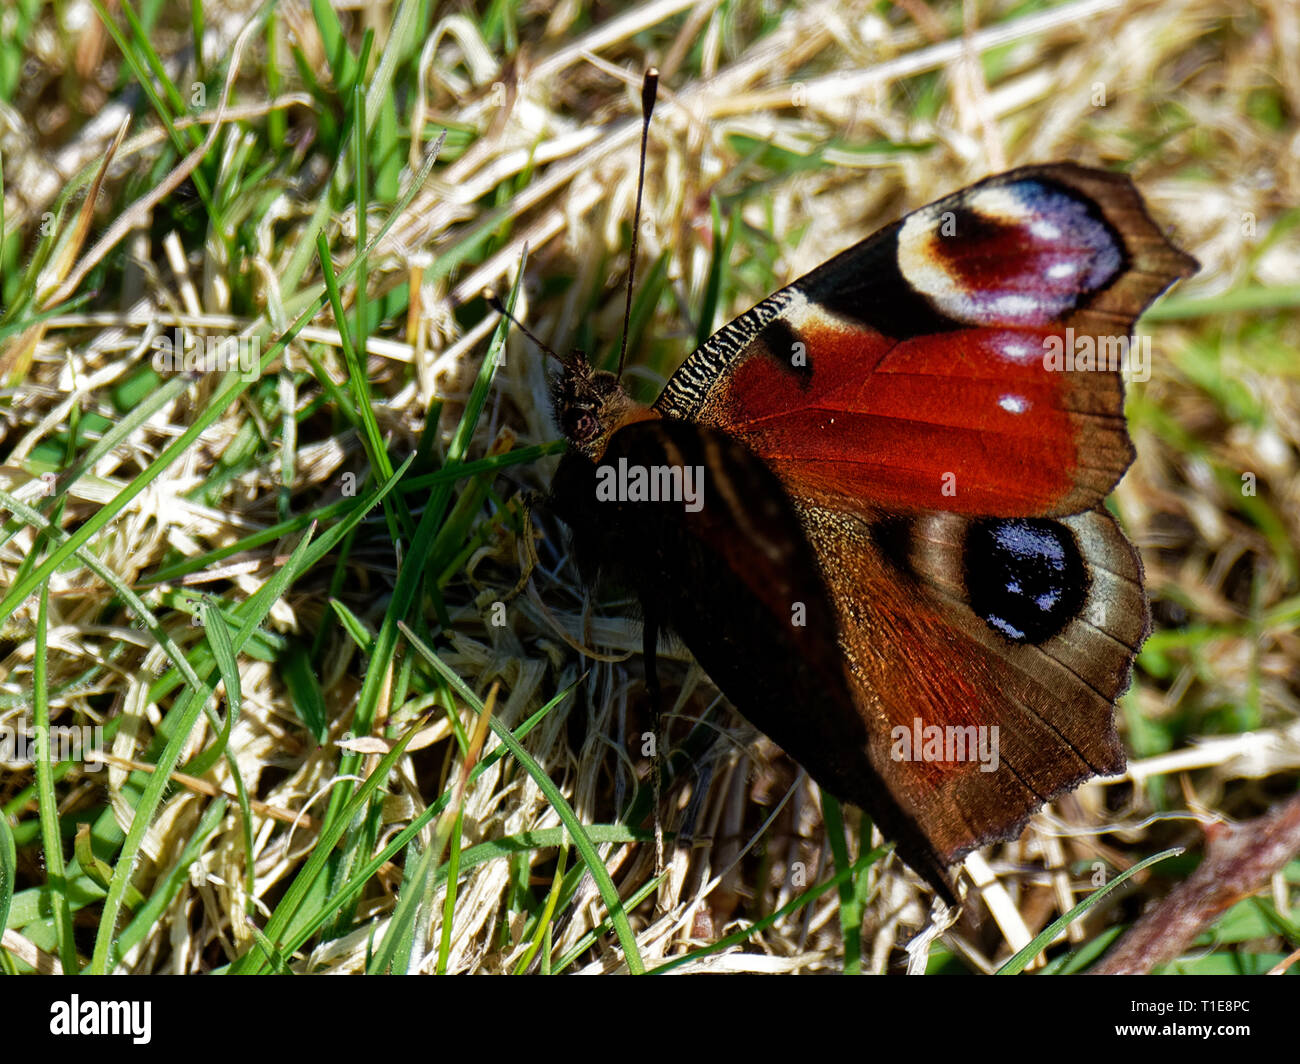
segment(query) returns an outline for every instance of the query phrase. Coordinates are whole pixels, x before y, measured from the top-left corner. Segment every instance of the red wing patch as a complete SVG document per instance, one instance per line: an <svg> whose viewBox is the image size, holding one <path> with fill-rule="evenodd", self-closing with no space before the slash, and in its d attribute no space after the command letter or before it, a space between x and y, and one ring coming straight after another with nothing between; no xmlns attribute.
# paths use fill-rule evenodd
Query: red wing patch
<svg viewBox="0 0 1300 1064"><path fill-rule="evenodd" d="M1044 515L1075 512L1105 497L1133 457L1122 416L1122 394L1116 374L1095 374L1077 379L1043 370L1040 353L1049 334L1041 330L1004 331L973 329L894 342L860 327L836 328L812 326L799 330L814 371L792 405L787 371L769 357L753 357L736 367L709 404L709 413L771 465L794 495L822 506L855 508L864 498L892 511L929 508L981 515Z"/></svg>

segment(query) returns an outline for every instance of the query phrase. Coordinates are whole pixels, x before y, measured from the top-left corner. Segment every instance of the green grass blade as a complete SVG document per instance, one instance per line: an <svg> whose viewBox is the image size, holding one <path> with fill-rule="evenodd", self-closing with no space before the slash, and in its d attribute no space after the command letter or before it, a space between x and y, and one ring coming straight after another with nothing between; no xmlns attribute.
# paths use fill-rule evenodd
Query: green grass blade
<svg viewBox="0 0 1300 1064"><path fill-rule="evenodd" d="M6 928L14 892L16 872L16 850L14 837L7 815L0 814L0 934Z"/></svg>
<svg viewBox="0 0 1300 1064"><path fill-rule="evenodd" d="M116 496L82 524L72 535L53 551L36 570L14 585L0 602L0 627L4 624L22 602L80 547L97 534L141 492L189 448L218 417L249 388L251 382L240 379L237 370L225 374L225 383L218 395L193 422ZM444 139L440 137L435 143L418 174L399 203L366 250L367 254L383 239L423 183L435 161ZM260 361L259 376L308 322L324 307L328 297L322 292L294 322L288 331L270 346ZM359 266L356 259L339 276L340 281L349 280Z"/></svg>
<svg viewBox="0 0 1300 1064"><path fill-rule="evenodd" d="M877 848L864 855L851 865L836 872L830 879L812 887L772 913L750 925L720 939L706 947L675 958L651 970L649 974L663 974L692 961L730 948L748 939L792 913L809 904L833 889L838 889L841 884L851 882L853 878L887 853L891 847L887 846Z"/></svg>
<svg viewBox="0 0 1300 1064"><path fill-rule="evenodd" d="M492 718L490 725L495 735L529 774L562 820L592 877L610 915L629 970L633 974L644 974L645 968L621 900L606 867L590 837L565 797L549 776L504 726ZM443 661L403 625L403 630L416 649L479 714L484 711L483 703Z"/></svg>
<svg viewBox="0 0 1300 1064"><path fill-rule="evenodd" d="M39 599L33 667L34 697L35 766L38 790L38 800L46 875L55 902L54 917L59 957L65 974L75 974L79 969L73 933L73 922L65 888L66 876L59 811L54 789L50 748L50 721L47 680L48 586L43 586Z"/></svg>
<svg viewBox="0 0 1300 1064"><path fill-rule="evenodd" d="M1075 906L1045 928L1025 946L1003 964L995 974L1002 975L1019 974L1025 967L1035 957L1075 920L1097 904L1108 894L1124 882L1144 869L1183 852L1182 848L1172 848L1151 856L1134 865L1088 896Z"/></svg>
<svg viewBox="0 0 1300 1064"><path fill-rule="evenodd" d="M347 904L384 865L391 860L435 818L446 808L452 795L450 789L393 838L384 848L357 869L347 881L334 891L310 918L297 926L284 944L285 952L291 954L299 948L343 906ZM514 731L515 738L520 742L557 706L572 693L575 685L571 685L532 715ZM468 868L480 862L506 856L505 843L501 840L466 851L461 867ZM474 781L508 752L504 747L498 747L484 756L471 772L470 781ZM243 957L231 968L246 973L261 970L258 958ZM592 836L602 842L628 842L624 828L609 829L614 834ZM537 845L560 845L560 829L556 828L554 842L545 839ZM532 843L523 838L518 845L522 848L532 848ZM549 832L538 832L531 835L548 836Z"/></svg>

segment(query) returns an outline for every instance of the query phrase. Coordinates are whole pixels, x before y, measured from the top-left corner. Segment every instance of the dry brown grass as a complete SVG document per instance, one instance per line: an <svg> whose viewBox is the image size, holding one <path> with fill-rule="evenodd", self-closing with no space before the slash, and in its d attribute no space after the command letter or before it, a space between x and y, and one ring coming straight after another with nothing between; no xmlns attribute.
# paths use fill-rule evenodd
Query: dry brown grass
<svg viewBox="0 0 1300 1064"><path fill-rule="evenodd" d="M405 103L426 145L438 125L467 130L371 260L370 300L414 282L421 316L409 329L404 302L368 339L368 369L379 427L396 457L416 450L431 402L442 399L439 449L455 429L495 320L477 299L484 285L506 288L530 248L518 315L557 349L617 338L628 221L635 193L637 84L644 65L658 64L664 80L651 138L641 277L662 254L669 272L632 378L651 395L690 348L712 263L710 195L742 220L719 313L735 313L907 210L1008 165L1059 159L1127 169L1175 241L1203 265L1153 322L1154 377L1131 391L1137 461L1115 496L1126 530L1143 551L1157 627L1121 713L1132 760L1128 778L1091 783L1037 818L1021 840L974 856L967 869L988 884L930 962L988 972L1091 888L1095 860L1113 871L1171 844L1198 847L1203 822L1251 816L1295 789L1300 775L1298 592L1300 397L1295 306L1300 300L1300 31L1292 2L1080 0L1040 9L986 2L963 28L961 5L839 3L695 5L661 0L621 10L574 2L518 14L519 49L507 60L462 13L443 17L418 62L422 108ZM512 728L567 685L582 682L525 742L586 824L613 824L646 767L636 738L645 726L639 623L627 601L593 601L579 584L554 522L539 514L541 564L523 596L507 599L519 575L520 546L500 505L517 488L545 487L554 458L506 469L472 511L483 538L448 570L439 656L481 696L499 681L498 720ZM332 560L295 582L265 627L305 647L330 623L318 670L329 718L329 742L310 739L277 661L240 657L243 708L229 741L255 809L253 897L246 896L243 827L232 804L153 927L117 964L128 972L211 970L254 948L246 906L260 927L314 847L368 665L330 613ZM304 144L307 166L276 168L283 192L261 208L246 272L252 304L242 306L221 241L166 230L134 229L106 257L93 300L49 319L3 416L1 488L30 503L42 496L41 459L75 410L121 419L112 394L147 361L153 332L180 324L217 334L242 330L267 311L273 337L295 316L280 285L319 194L325 163ZM724 705L684 652L666 645L666 678L678 698L675 740L706 715L718 738L664 801L666 827L689 827L690 845L669 845L666 879L631 919L648 966L772 913L832 869L815 787ZM155 572L275 524L284 498L294 514L342 497L342 474L366 470L360 439L327 406L284 443L275 409L244 397L91 541L95 555L150 602L175 642L188 651L206 637L181 608L185 588L234 606L264 584L297 541L286 536L158 587ZM142 760L175 695L149 697L167 655L90 571L72 564L49 578L48 689L55 723L120 721L106 774L69 773L57 790L62 817L95 821L111 865L139 793L125 766ZM35 79L0 118L6 225L30 251L40 220L75 172L103 157L118 125L117 48L102 39L103 65L79 68L45 15L28 48ZM553 845L463 871L445 965L450 972L512 971L529 949L536 911L520 904L530 876L544 901L557 854ZM68 490L61 526L70 532L111 500L210 403L219 382L212 374L173 399ZM696 969L801 972L845 966L839 898L833 891ZM541 357L516 334L467 453L553 441ZM891 858L863 881L863 968L897 971L929 916L928 894ZM533 780L504 758L465 791L465 845L555 828L560 820ZM390 865L365 891L352 922L325 932L291 961L295 970L360 971L394 908L401 869ZM383 841L425 808L459 760L446 713L436 713L422 749L400 760L375 830ZM166 141L147 110L117 152L82 260L129 203L146 194ZM375 630L389 605L396 564L381 518L373 514L355 543L336 596ZM147 898L191 838L212 795L183 780L167 792L131 881ZM1 715L31 715L37 595L10 616L0 650ZM607 915L588 875L552 920L550 956L560 958ZM1069 930L1071 945L1093 941L1164 890L1161 865L1116 904L1103 904ZM370 734L396 736L448 694L385 686ZM600 854L625 899L655 875L653 844L605 843ZM283 364L304 371L308 343L345 382L336 323L326 312L290 346ZM262 130L269 99L255 40L230 98ZM1226 966L1290 952L1280 932L1268 929L1218 947ZM209 44L230 53L251 4L210 5ZM36 821L35 801L14 802L33 777L22 768L4 774L0 797L19 832ZM316 124L288 61L278 104L300 133ZM12 583L37 542L24 522L0 551L2 582ZM349 206L326 224L336 267L353 258L357 223ZM13 956L49 961L48 921L6 935ZM439 888L411 967L436 965L443 902ZM322 47L305 5L284 5L283 20L312 56ZM155 42L185 83L184 23L164 25ZM574 967L616 971L623 957L607 933ZM41 884L38 835L20 845L19 890ZM310 378L279 390L280 402L299 408L321 393ZM1271 902L1286 917L1300 875L1275 882ZM214 742L202 718L185 745L182 763ZM220 760L202 780L230 794L230 768ZM77 944L89 956L97 903L90 902ZM495 601L509 601L506 627L487 620ZM471 246L486 218L501 239ZM216 498L193 497L230 467ZM311 256L301 284L320 280Z"/></svg>

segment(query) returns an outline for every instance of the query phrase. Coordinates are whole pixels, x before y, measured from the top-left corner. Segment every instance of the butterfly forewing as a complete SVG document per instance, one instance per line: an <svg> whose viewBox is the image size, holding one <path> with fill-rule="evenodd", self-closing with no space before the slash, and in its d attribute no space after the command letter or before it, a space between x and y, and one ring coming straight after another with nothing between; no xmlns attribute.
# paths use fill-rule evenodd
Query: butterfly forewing
<svg viewBox="0 0 1300 1064"><path fill-rule="evenodd" d="M1044 355L1092 353L1111 357L1127 344L1132 324L1146 303L1196 264L1163 240L1128 179L1066 164L1011 170L924 208L844 252L730 324L686 360L655 404L664 415L715 425L734 435L771 464L792 495L832 506L930 507L977 515L1069 514L1098 505L1116 484L1133 455L1122 413L1123 388L1118 372L1047 368Z"/></svg>

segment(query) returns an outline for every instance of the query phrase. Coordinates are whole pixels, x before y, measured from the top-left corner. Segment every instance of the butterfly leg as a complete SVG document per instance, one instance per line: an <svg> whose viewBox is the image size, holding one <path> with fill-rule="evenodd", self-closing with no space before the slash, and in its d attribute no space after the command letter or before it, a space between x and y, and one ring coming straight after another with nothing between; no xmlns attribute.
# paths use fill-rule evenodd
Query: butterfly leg
<svg viewBox="0 0 1300 1064"><path fill-rule="evenodd" d="M526 588L533 572L540 564L535 543L532 513L535 506L539 504L543 497L540 492L527 492L520 500L522 527L517 543L521 572L518 582L504 597L504 602L510 602L521 594Z"/></svg>

